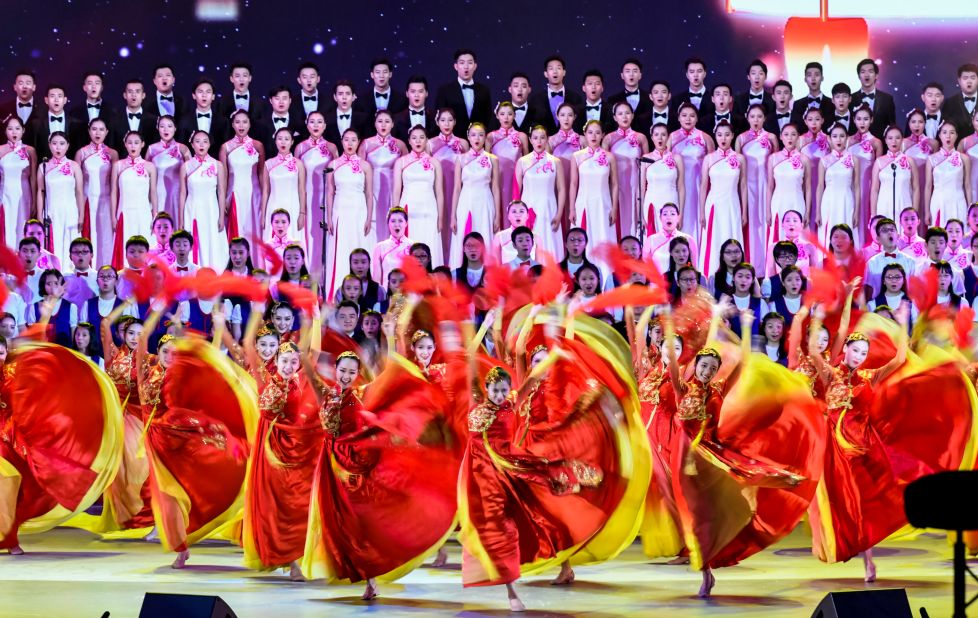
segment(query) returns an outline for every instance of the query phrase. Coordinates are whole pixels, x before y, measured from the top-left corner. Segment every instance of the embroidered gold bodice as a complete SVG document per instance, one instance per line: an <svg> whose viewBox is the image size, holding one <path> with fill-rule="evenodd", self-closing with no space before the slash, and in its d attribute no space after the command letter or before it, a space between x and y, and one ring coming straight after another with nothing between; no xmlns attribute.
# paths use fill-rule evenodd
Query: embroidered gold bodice
<svg viewBox="0 0 978 618"><path fill-rule="evenodd" d="M115 384L132 388L133 384L133 371L135 360L134 352L124 345L113 358L109 362L106 371Z"/></svg>
<svg viewBox="0 0 978 618"><path fill-rule="evenodd" d="M166 371L164 367L158 363L156 355L147 355L143 362L143 368L145 379L140 383L139 387L140 399L143 404L155 407L159 405L161 398L161 393Z"/></svg>
<svg viewBox="0 0 978 618"><path fill-rule="evenodd" d="M862 383L871 381L874 375L874 370L857 370L853 371L843 365L831 367L831 379L826 390L825 400L829 409L853 409L852 401L854 397L854 389Z"/></svg>
<svg viewBox="0 0 978 618"><path fill-rule="evenodd" d="M722 381L716 381L706 385L702 384L699 380L693 379L686 383L686 391L679 400L677 407L676 418L683 421L690 420L704 421L712 418L707 409L707 402L711 394L719 394L723 386Z"/></svg>

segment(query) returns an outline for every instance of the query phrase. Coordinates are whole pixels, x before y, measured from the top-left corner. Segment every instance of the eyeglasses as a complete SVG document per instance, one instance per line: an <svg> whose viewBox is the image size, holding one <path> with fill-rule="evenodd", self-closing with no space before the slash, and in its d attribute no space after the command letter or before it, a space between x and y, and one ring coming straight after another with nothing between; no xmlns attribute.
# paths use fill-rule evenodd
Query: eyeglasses
<svg viewBox="0 0 978 618"><path fill-rule="evenodd" d="M114 274L101 274L97 275L97 280L112 280L116 279L116 275Z"/></svg>
<svg viewBox="0 0 978 618"><path fill-rule="evenodd" d="M889 274L884 277L884 280L889 281L899 281L903 279L903 275L897 274Z"/></svg>
<svg viewBox="0 0 978 618"><path fill-rule="evenodd" d="M93 252L92 251L86 248L87 249L74 249L70 251L71 256L72 255L85 255L90 254Z"/></svg>
<svg viewBox="0 0 978 618"><path fill-rule="evenodd" d="M698 283L696 278L688 278L684 277L679 279L679 283L692 284Z"/></svg>

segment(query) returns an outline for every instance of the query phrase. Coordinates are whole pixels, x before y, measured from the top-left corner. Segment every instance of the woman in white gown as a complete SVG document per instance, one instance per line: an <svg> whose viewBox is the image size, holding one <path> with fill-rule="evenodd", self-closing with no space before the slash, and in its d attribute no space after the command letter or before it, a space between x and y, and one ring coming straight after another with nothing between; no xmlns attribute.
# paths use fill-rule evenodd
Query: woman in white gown
<svg viewBox="0 0 978 618"><path fill-rule="evenodd" d="M448 205L453 203L454 192L455 164L458 156L468 149L467 141L454 135L456 120L454 112L451 108L443 108L436 111L435 120L440 133L429 140L429 151L434 160L440 163L443 186L443 196L444 204ZM445 225L442 234L443 255L449 253L452 238L450 226ZM397 203L395 199L391 204L396 207Z"/></svg>
<svg viewBox="0 0 978 618"><path fill-rule="evenodd" d="M372 226L378 242L388 239L389 234L387 227L387 213L392 206L393 174L394 166L398 158L407 154L408 150L404 142L392 135L393 120L389 110L378 110L374 120L375 135L362 141L358 153L361 159L369 163L373 171L372 190L373 194L374 222Z"/></svg>
<svg viewBox="0 0 978 618"><path fill-rule="evenodd" d="M868 227L872 209L870 190L876 161L883 153L883 146L881 141L869 131L873 120L873 112L865 102L861 106L851 112L852 123L856 126L856 133L848 138L848 152L852 155L859 178L859 186L861 190L857 194L857 200L855 204L856 216L859 223L864 229L853 226L857 242L868 237Z"/></svg>
<svg viewBox="0 0 978 618"><path fill-rule="evenodd" d="M511 102L505 101L497 105L496 116L499 128L487 136L486 148L493 154L497 156L497 163L499 171L499 193L503 204L507 204L514 199L513 191L516 161L528 152L528 140L526 135L514 128L515 118L515 109Z"/></svg>
<svg viewBox="0 0 978 618"><path fill-rule="evenodd" d="M661 209L664 204L674 204L679 210L679 221L683 222L685 199L685 171L682 157L673 154L668 148L669 132L666 123L654 124L651 130L652 147L650 152L646 158L654 162L642 164L641 185L643 212L643 224L646 229L646 235L651 236L662 231Z"/></svg>
<svg viewBox="0 0 978 618"><path fill-rule="evenodd" d="M907 153L903 151L903 135L899 127L891 126L886 129L884 136L887 153L877 159L873 171L871 193L872 217L880 215L895 221L899 221L899 216L905 208L915 207L919 200L919 184L918 167Z"/></svg>
<svg viewBox="0 0 978 618"><path fill-rule="evenodd" d="M617 129L604 137L602 147L612 153L616 160L620 212L621 216L618 227L621 236L640 236L639 225L643 218L638 211L641 207L638 201L640 184L639 175L639 158L649 152L648 138L631 128L635 113L626 101L621 101L614 104L612 109Z"/></svg>
<svg viewBox="0 0 978 618"><path fill-rule="evenodd" d="M372 190L373 172L371 166L357 155L360 140L355 130L347 129L341 137L342 155L329 164L333 172L327 175L327 229L327 269L324 286L325 298L334 298L346 275L350 273L350 254L356 249L372 250L376 243L373 227L373 211L374 203Z"/></svg>
<svg viewBox="0 0 978 618"><path fill-rule="evenodd" d="M926 168L926 184L924 196L925 205L925 226L932 226L942 227L950 219L966 220L968 206L971 202L970 171L970 159L954 149L958 135L955 126L949 122L943 122L938 134L941 149L929 157Z"/></svg>
<svg viewBox="0 0 978 618"><path fill-rule="evenodd" d="M467 137L470 148L466 153L458 155L454 166L455 172L452 210L450 220L452 239L450 243L450 256L448 265L454 270L461 267L463 259L463 241L470 233L477 232L484 238L491 238L499 228L501 219L500 196L500 162L497 156L485 152L486 132L485 126L477 122L471 124L467 132Z"/></svg>
<svg viewBox="0 0 978 618"><path fill-rule="evenodd" d="M2 227L3 241L10 248L16 247L26 222L35 216L34 201L37 192L36 181L37 158L35 149L23 143L24 125L15 114L5 124L6 143L0 146L0 214Z"/></svg>
<svg viewBox="0 0 978 618"><path fill-rule="evenodd" d="M592 253L595 248L607 242L618 243L616 227L619 217L619 195L617 183L617 169L615 157L601 147L603 132L599 121L591 120L584 125L585 148L575 153L571 170L570 193L571 215L574 226L585 230L588 239L586 249ZM604 281L610 274L610 266L603 260L598 260Z"/></svg>
<svg viewBox="0 0 978 618"><path fill-rule="evenodd" d="M290 221L287 237L296 241L307 255L308 237L320 232L307 229L306 172L303 162L291 154L292 140L291 132L286 128L280 128L275 134L276 155L266 160L261 177L262 199L261 217L264 239L270 240L272 235L271 214L278 209L284 209L289 213ZM310 262L316 264L320 263L321 255L311 256Z"/></svg>
<svg viewBox="0 0 978 618"><path fill-rule="evenodd" d="M554 256L563 256L563 242L561 232L561 225L566 202L566 195L563 165L559 158L547 152L548 144L548 134L543 126L537 125L531 129L529 139L532 151L517 162L515 179L520 190L521 200L526 203L530 213L528 222L533 232L535 248L544 250Z"/></svg>
<svg viewBox="0 0 978 618"><path fill-rule="evenodd" d="M925 184L926 172L926 166L930 156L938 150L939 146L937 139L930 138L925 134L926 124L926 114L923 110L915 108L908 113L905 133L906 137L903 144L904 151L916 165L918 182L921 189L920 195L913 206L923 213L923 188Z"/></svg>
<svg viewBox="0 0 978 618"><path fill-rule="evenodd" d="M832 150L829 154L821 158L819 165L818 193L816 203L816 224L821 244L825 247L829 246L831 231L837 224L845 224L851 226L857 246L860 246L861 232L859 227L861 220L858 208L862 176L856 157L846 146L848 136L846 128L837 122L829 129L829 138Z"/></svg>
<svg viewBox="0 0 978 618"><path fill-rule="evenodd" d="M690 234L698 234L701 228L699 203L701 199L699 192L705 155L715 150L715 143L710 135L696 128L698 117L698 109L689 102L680 105L677 112L680 128L672 133L669 139L669 146L672 152L682 158L684 166L685 200L684 214L680 230Z"/></svg>
<svg viewBox="0 0 978 618"><path fill-rule="evenodd" d="M297 239L303 238L303 243L307 242L312 252L309 256L311 263L321 264L322 254L322 243L324 238L322 222L324 217L325 196L324 191L326 187L323 172L338 155L337 147L323 138L326 122L322 112L314 111L306 117L306 127L310 136L295 147L295 158L301 161L304 173L305 201L307 216L303 225L304 236L298 235L290 236ZM295 230L291 227L289 234L294 234ZM291 220L297 221L294 215Z"/></svg>
<svg viewBox="0 0 978 618"><path fill-rule="evenodd" d="M583 136L575 132L573 125L576 119L575 107L566 102L559 105L557 112L558 129L556 133L548 138L549 151L561 161L563 169L564 192L569 201L570 197L569 187L574 154L580 150L584 143ZM573 226L573 221L570 216L571 209L569 205L564 211L561 236L562 240Z"/></svg>
<svg viewBox="0 0 978 618"><path fill-rule="evenodd" d="M970 193L972 200L978 200L978 175L975 171L978 164L978 106L976 106L974 111L971 115L971 120L972 128L975 132L959 141L958 148L959 152L963 153L969 159L970 175Z"/></svg>
<svg viewBox="0 0 978 618"><path fill-rule="evenodd" d="M749 107L747 114L749 129L737 137L735 144L735 150L744 156L746 162L748 207L747 212L745 244L746 261L754 265L759 273L765 272L766 264L766 245L770 211L766 208L768 172L767 164L771 155L778 151L778 141L775 135L764 130L766 114L763 104L754 104Z"/></svg>
<svg viewBox="0 0 978 618"><path fill-rule="evenodd" d="M783 150L769 157L767 172L767 210L769 214L770 228L768 236L768 245L785 238L780 226L783 215L790 210L802 213L806 227L810 216L811 197L810 192L811 184L809 180L814 163L798 149L799 137L797 128L789 123L782 128L781 135Z"/></svg>
<svg viewBox="0 0 978 618"><path fill-rule="evenodd" d="M92 243L94 251L92 264L97 267L109 263L112 257L113 237L113 225L111 191L111 179L113 166L119 157L117 152L104 144L109 131L104 120L99 117L89 122L88 133L91 142L78 150L74 159L81 167L83 173L85 194L87 203L85 217L82 223L81 235L87 236Z"/></svg>
<svg viewBox="0 0 978 618"><path fill-rule="evenodd" d="M251 120L247 112L243 110L237 110L231 115L230 122L235 135L221 146L219 157L228 174L228 191L226 201L227 223L227 235L229 240L236 237L242 237L249 240L257 236L261 227L259 218L261 203L260 170L264 165L265 156L263 144L250 136ZM252 247L252 259L257 259L257 247Z"/></svg>
<svg viewBox="0 0 978 618"><path fill-rule="evenodd" d="M218 272L223 271L229 258L229 244L224 232L225 226L224 196L226 196L226 177L223 165L209 155L210 137L206 132L199 130L193 133L191 141L195 156L181 167L180 203L181 209L180 228L189 231L194 236L194 262L203 267L211 268Z"/></svg>
<svg viewBox="0 0 978 618"><path fill-rule="evenodd" d="M729 123L722 121L716 127L714 133L718 148L704 159L699 188L700 200L699 205L701 226L700 265L704 272L715 272L720 262L720 246L730 238L742 243L743 235L743 221L746 214L746 165L744 157L732 150L733 130Z"/></svg>
<svg viewBox="0 0 978 618"><path fill-rule="evenodd" d="M189 148L185 145L175 141L176 125L173 116L166 115L159 118L157 125L160 141L150 145L145 158L157 168L157 195L159 211L168 213L176 222L180 219L181 204L180 199L180 189L182 182L180 175L183 164L190 159L191 155Z"/></svg>
<svg viewBox="0 0 978 618"><path fill-rule="evenodd" d="M84 205L83 179L81 168L77 163L66 158L69 145L66 135L59 130L49 135L48 144L52 155L49 161L42 165L43 182L39 183L37 201L39 205L41 221L46 216L51 218L50 239L53 253L59 260L62 265L71 263L69 251L71 241L78 237L80 225L84 215L83 211Z"/></svg>
<svg viewBox="0 0 978 618"><path fill-rule="evenodd" d="M410 130L408 138L411 152L397 160L394 170L394 189L392 195L394 202L408 213L408 236L416 243L424 243L430 250L432 267L444 265L441 237L444 219L444 209L442 167L427 152L428 141L424 128L417 126Z"/></svg>
<svg viewBox="0 0 978 618"><path fill-rule="evenodd" d="M158 210L156 191L157 172L153 164L146 161L140 156L143 146L143 140L138 132L129 131L123 140L128 156L112 165L111 200L111 224L115 237L112 259L113 265L121 267L123 263L125 243L133 236L140 235L148 239L152 238L152 225Z"/></svg>

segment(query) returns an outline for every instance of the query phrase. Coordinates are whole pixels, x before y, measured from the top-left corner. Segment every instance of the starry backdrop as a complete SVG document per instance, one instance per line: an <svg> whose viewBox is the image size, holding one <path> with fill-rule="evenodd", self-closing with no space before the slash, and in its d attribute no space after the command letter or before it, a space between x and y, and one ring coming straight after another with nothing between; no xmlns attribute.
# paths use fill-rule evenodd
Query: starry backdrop
<svg viewBox="0 0 978 618"><path fill-rule="evenodd" d="M106 74L106 97L120 103L124 80L138 75L150 86L152 67L159 62L170 62L176 69L178 91L188 95L192 82L203 74L216 80L219 93L231 90L226 76L230 61L245 60L254 66L253 92L260 94L281 83L296 89L296 66L307 59L319 64L325 88L335 79L348 78L367 86L371 58L385 56L395 63L394 87L403 90L405 78L415 73L427 76L432 94L438 84L453 79L452 50L468 46L478 52L477 78L488 83L496 99L504 98L509 74L518 69L529 73L534 87L543 88L542 60L553 52L568 59L568 85L578 89L584 69L599 68L605 75L606 97L620 90L620 60L633 55L644 61L643 88L654 78L668 79L675 91L685 87L682 59L695 54L709 61L708 85L727 80L738 91L745 89L746 64L759 55L771 64L770 83L784 74L783 18L758 18L726 14L723 0L699 0L601 3L572 0L540 0L515 4L477 0L358 0L354 2L241 0L31 0L5 0L2 21L7 49L0 59L0 99L10 98L14 72L24 66L37 72L39 91L50 82L62 83L76 102L81 98L81 73L96 69ZM870 20L870 54L881 61L883 88L895 94L900 112L919 104L919 92L923 82L934 79L953 89L956 67L964 61L978 62L978 42L974 34L978 20L871 21ZM236 6L237 17L229 21L203 21L197 10L221 4ZM800 74L791 76L796 95L805 91ZM858 85L854 68L848 83L855 89Z"/></svg>

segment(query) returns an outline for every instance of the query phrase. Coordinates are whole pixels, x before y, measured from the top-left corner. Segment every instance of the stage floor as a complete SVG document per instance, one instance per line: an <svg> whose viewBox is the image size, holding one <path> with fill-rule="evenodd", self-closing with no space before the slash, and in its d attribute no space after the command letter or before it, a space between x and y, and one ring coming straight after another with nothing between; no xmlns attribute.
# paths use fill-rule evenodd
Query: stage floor
<svg viewBox="0 0 978 618"><path fill-rule="evenodd" d="M112 618L137 617L144 591L220 595L241 618L274 616L311 617L380 614L386 616L509 616L504 588L462 589L460 582L460 547L450 543L450 563L447 569L421 568L395 584L382 585L380 598L369 604L358 600L363 586L326 586L315 583L290 583L282 573L254 573L241 567L241 549L218 542L195 547L186 571L169 569L170 556L161 552L159 546L141 541L104 542L81 530L59 529L41 535L22 537L26 556L0 555L0 617L98 617L108 610ZM637 543L614 562L577 569L577 582L569 589L548 586L549 576L523 579L517 587L528 608L527 616L593 616L669 615L674 618L698 616L806 617L828 591L906 587L916 617L922 605L935 617L951 614L951 550L943 536L925 535L912 542L889 542L877 549L879 581L871 586L862 582L862 560L826 566L811 556L805 534L799 529L777 546L735 567L718 570L714 599L696 599L701 576L685 567L645 559Z"/></svg>

